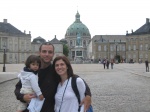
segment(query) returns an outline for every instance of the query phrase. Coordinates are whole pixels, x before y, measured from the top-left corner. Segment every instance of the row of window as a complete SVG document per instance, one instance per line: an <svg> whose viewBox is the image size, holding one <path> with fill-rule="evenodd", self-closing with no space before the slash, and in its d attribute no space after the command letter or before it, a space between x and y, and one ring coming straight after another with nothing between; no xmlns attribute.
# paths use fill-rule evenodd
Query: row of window
<svg viewBox="0 0 150 112"><path fill-rule="evenodd" d="M76 40L74 41L70 40L70 46L72 46L76 45L77 46L78 45ZM82 40L82 38L80 44L81 42L81 46L86 46L87 45L86 40Z"/></svg>
<svg viewBox="0 0 150 112"><path fill-rule="evenodd" d="M116 45L110 45L110 51L116 51L117 48L117 51L125 51L125 45L118 45L116 46ZM101 45L98 46L98 51L108 51L108 48L107 45L104 45L103 47ZM103 49L102 48L103 48Z"/></svg>
<svg viewBox="0 0 150 112"><path fill-rule="evenodd" d="M138 50L139 49L139 50L149 50L150 48L149 48L148 44L143 45L141 44L139 45L139 48L138 48L138 46L135 45L128 45L128 49L130 52L131 50ZM110 51L116 51L117 48L117 51L125 51L125 45L117 45L117 47L116 47L116 45L110 45ZM107 45L104 45L103 47L101 45L98 46L98 51L108 51L108 48ZM103 49L102 49L103 48Z"/></svg>
<svg viewBox="0 0 150 112"><path fill-rule="evenodd" d="M129 38L125 39L129 42L132 41L130 42L134 41L133 42L137 41L141 41L145 40L146 41L150 41L150 37L147 37L143 38Z"/></svg>
<svg viewBox="0 0 150 112"><path fill-rule="evenodd" d="M142 45L143 44L140 44L138 49L138 46L134 45L128 45L128 49L129 51L132 50L139 50L137 49L142 50L149 50L148 44Z"/></svg>

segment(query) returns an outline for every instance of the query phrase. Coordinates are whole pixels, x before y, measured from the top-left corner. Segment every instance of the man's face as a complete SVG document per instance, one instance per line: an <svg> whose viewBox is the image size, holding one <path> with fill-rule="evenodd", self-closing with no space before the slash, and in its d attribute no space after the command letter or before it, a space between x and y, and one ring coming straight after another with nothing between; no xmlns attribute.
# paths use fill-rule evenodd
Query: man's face
<svg viewBox="0 0 150 112"><path fill-rule="evenodd" d="M54 55L54 50L52 45L42 45L41 50L39 53L41 60L45 63L50 63L51 62Z"/></svg>

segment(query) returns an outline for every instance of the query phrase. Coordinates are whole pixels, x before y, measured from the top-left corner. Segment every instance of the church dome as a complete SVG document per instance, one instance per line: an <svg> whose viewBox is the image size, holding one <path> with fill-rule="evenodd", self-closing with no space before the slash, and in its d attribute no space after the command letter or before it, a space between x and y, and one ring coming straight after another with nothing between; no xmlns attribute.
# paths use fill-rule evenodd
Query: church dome
<svg viewBox="0 0 150 112"><path fill-rule="evenodd" d="M66 32L65 36L76 36L79 32L80 36L91 36L90 32L89 31L89 30L86 25L83 24L80 20L80 15L77 11L77 13L75 17L75 22L69 26Z"/></svg>

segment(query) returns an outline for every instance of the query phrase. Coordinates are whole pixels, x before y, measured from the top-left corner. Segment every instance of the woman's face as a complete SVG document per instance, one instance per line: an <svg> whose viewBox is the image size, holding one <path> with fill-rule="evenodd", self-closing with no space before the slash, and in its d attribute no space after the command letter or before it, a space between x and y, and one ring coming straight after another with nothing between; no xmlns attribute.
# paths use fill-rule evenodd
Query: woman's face
<svg viewBox="0 0 150 112"><path fill-rule="evenodd" d="M64 61L61 59L57 61L56 60L55 66L55 70L58 75L62 76L67 75L67 70L68 68Z"/></svg>

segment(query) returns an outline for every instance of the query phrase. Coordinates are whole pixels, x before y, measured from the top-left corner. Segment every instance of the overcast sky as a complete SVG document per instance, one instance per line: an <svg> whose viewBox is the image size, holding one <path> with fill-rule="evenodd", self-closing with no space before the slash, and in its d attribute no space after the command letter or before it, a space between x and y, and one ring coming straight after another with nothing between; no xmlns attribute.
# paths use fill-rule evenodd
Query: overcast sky
<svg viewBox="0 0 150 112"><path fill-rule="evenodd" d="M67 29L75 20L75 15L78 9L78 11L80 15L80 19L84 25L85 24L88 27L92 37L95 35L125 35L127 30L130 34L131 33L131 29L136 30L140 27L146 22L146 18L150 18L150 5L149 7L150 1L148 0L1 0L0 3L0 22L3 22L3 19L7 19L9 24L10 23L23 32L24 32L25 29L27 34L30 30L31 31L32 39L33 39L39 36L47 40L50 40L54 38L55 34L59 40L65 37L65 34Z"/></svg>

